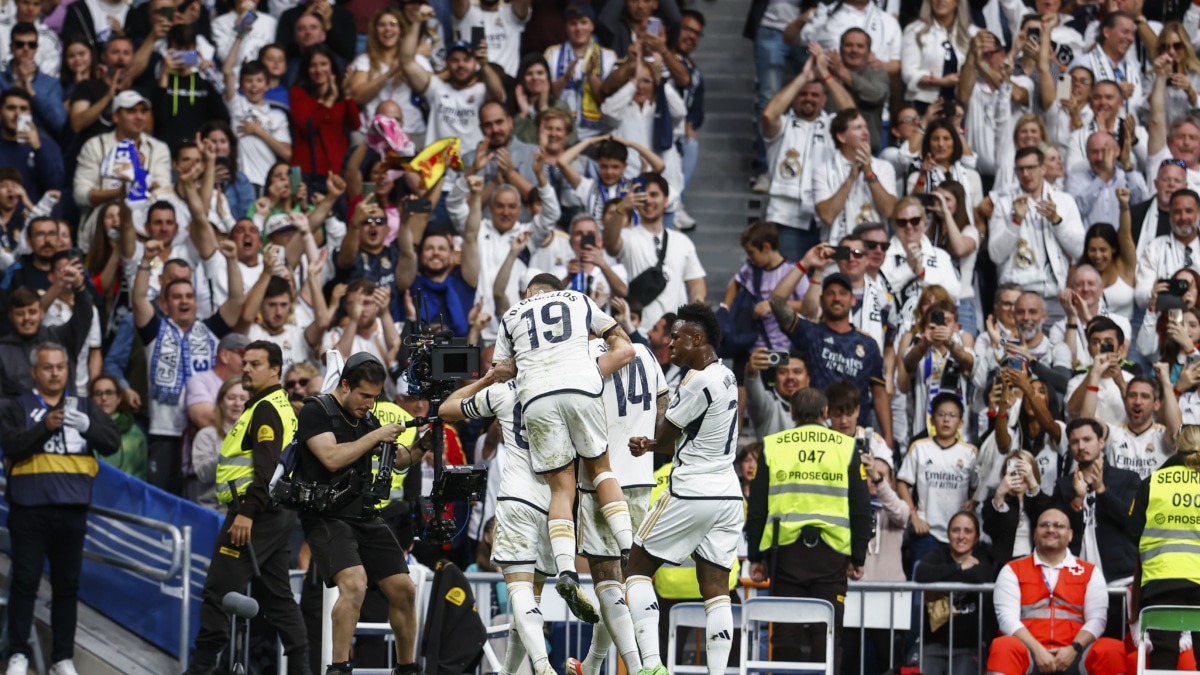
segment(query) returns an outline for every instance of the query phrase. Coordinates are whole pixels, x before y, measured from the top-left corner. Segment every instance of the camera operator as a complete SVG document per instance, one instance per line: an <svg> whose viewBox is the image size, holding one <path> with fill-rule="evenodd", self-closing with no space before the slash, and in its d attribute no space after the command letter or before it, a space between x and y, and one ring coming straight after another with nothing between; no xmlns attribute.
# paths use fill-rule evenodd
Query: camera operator
<svg viewBox="0 0 1200 675"><path fill-rule="evenodd" d="M314 483L335 493L348 485L349 493L345 498L332 497L323 510L301 510L301 522L317 568L326 585L338 587L340 595L333 608L333 662L325 674L351 673L350 648L368 582L375 583L389 600L389 621L396 636L397 664L392 673L417 673L414 651L417 628L415 588L409 576L404 553L388 525L375 513L373 501L367 493L371 486L372 457L383 443L394 443L406 427L398 423L382 425L371 411L388 375L382 363L372 355L360 352L348 359L338 386L329 394L310 399L299 413L297 483ZM398 446L394 469L399 472L422 461L423 448Z"/></svg>

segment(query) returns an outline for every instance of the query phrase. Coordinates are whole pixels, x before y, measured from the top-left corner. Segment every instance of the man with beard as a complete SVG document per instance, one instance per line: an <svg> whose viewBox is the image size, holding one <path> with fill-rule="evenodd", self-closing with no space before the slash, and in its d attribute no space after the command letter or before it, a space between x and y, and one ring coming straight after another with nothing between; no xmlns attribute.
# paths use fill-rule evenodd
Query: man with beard
<svg viewBox="0 0 1200 675"><path fill-rule="evenodd" d="M823 111L827 98L826 86L812 65L815 59L809 59L799 74L771 98L762 113L761 124L763 139L767 144L769 186L766 191L769 195L765 220L777 224L780 240L779 252L788 260L800 260L821 238L819 224L814 219L815 214L812 190L813 172L821 169L833 147L829 126L833 116Z"/></svg>
<svg viewBox="0 0 1200 675"><path fill-rule="evenodd" d="M36 203L45 191L62 189L65 183L65 174L62 151L52 135L48 133L40 133L36 124L18 129L20 117L32 115L32 97L22 89L10 88L0 93L0 165L13 168L20 174L24 188L31 201Z"/></svg>
<svg viewBox="0 0 1200 675"><path fill-rule="evenodd" d="M808 273L808 267L800 263L778 285L768 301L780 326L791 338L793 346L804 353L809 366L810 386L820 390L844 378L854 383L861 395L859 424L873 427L883 435L889 447L893 445L891 408L884 379L882 355L874 339L853 327L851 316L855 302L853 281L840 271L824 277L820 299L821 321L814 323L800 316L788 304L788 299L803 276ZM818 260L814 270L823 268L832 257L832 247L816 248ZM873 409L875 423L870 422Z"/></svg>
<svg viewBox="0 0 1200 675"><path fill-rule="evenodd" d="M1105 462L1113 467L1133 471L1143 480L1175 454L1174 437L1182 423L1182 417L1169 375L1168 363L1155 363L1156 377L1138 376L1130 380L1126 387L1124 400L1126 416L1125 424L1106 424ZM1081 410L1082 417L1096 419L1096 392L1087 391Z"/></svg>
<svg viewBox="0 0 1200 675"><path fill-rule="evenodd" d="M1070 350L1065 344L1052 342L1043 331L1047 317L1044 299L1037 293L1027 291L1020 294L1012 311L1015 322L1016 332L1012 340L1002 338L1002 348L1007 353L1020 355L1028 361L1030 371L1058 391L1060 395L1065 394L1072 371L1072 360Z"/></svg>
<svg viewBox="0 0 1200 675"><path fill-rule="evenodd" d="M1200 230L1200 195L1189 188L1174 192L1169 203L1171 234L1156 237L1138 258L1135 292L1135 300L1140 307L1148 307L1154 285L1161 279L1169 278L1185 266L1200 272L1200 239L1197 235Z"/></svg>
<svg viewBox="0 0 1200 675"><path fill-rule="evenodd" d="M1008 563L999 573L993 596L1001 636L993 641L988 656L986 671L1003 675L1022 675L1028 672L1067 672L1093 675L1114 675L1125 672L1124 649L1120 641L1103 637L1109 603L1104 574L1092 564L1077 559L1067 547L1073 533L1066 512L1052 507L1038 515L1034 532L1034 554ZM1089 424L1081 420L1073 424Z"/></svg>
<svg viewBox="0 0 1200 675"><path fill-rule="evenodd" d="M791 427L791 398L795 392L810 385L809 368L804 354L798 350L791 350L787 363L773 368L769 365L767 348L761 346L750 355L745 370L746 409L757 435L765 436L779 432ZM761 372L774 370L774 386L768 389ZM858 418L856 404L854 419Z"/></svg>
<svg viewBox="0 0 1200 675"><path fill-rule="evenodd" d="M1188 180L1189 174L1184 162L1180 160L1167 159L1147 168L1156 172L1153 184L1155 192L1148 200L1130 205L1131 228L1132 237L1136 245L1137 256L1141 256L1155 238L1170 234L1171 230L1169 205L1171 197L1175 192L1189 187ZM1200 139L1200 128L1197 128L1197 138Z"/></svg>
<svg viewBox="0 0 1200 675"><path fill-rule="evenodd" d="M1063 317L1063 311L1057 300L1057 292L1066 287L1070 259L1078 260L1082 256L1085 233L1075 201L1067 193L1056 190L1044 178L1043 153L1036 148L1023 148L1017 151L1015 165L1020 190L1010 194L991 193L994 209L988 224L988 256L997 264L998 283L1015 282L1027 291L1037 292L1045 301L1045 307L1055 319Z"/></svg>
<svg viewBox="0 0 1200 675"><path fill-rule="evenodd" d="M459 41L469 40L473 28L480 27L484 28L484 38L496 64L511 78L517 77L521 54L521 36L531 15L531 0L516 0L502 5L498 0L481 0L477 8L467 0L454 0L452 4L453 26Z"/></svg>
<svg viewBox="0 0 1200 675"><path fill-rule="evenodd" d="M513 136L513 119L500 101L489 101L484 103L479 113L480 129L484 137L478 148L462 155L467 176L481 176L485 182L482 196L485 204L490 204L492 194L501 184L510 184L516 187L521 196L528 195L533 186L538 184L535 155L539 150L538 146L521 141Z"/></svg>
<svg viewBox="0 0 1200 675"><path fill-rule="evenodd" d="M470 328L468 318L474 302L480 267L478 240L479 220L467 219L467 226L463 237L460 264L454 262L454 230L431 229L425 232L419 248L419 267L411 291L413 305L409 307L408 318L442 325L459 337L466 337Z"/></svg>
<svg viewBox="0 0 1200 675"><path fill-rule="evenodd" d="M430 104L426 139L459 138L462 148L476 148L484 138L479 123L479 113L486 100L505 101L505 94L500 75L487 63L488 47L486 39L474 54L474 46L462 41L452 43L447 49L447 71L449 76L446 82L434 76L416 61L417 42L423 30L424 23L435 16L434 8L424 4L420 9L416 20L411 22L402 39L400 46L400 58L407 80L414 91L422 95Z"/></svg>
<svg viewBox="0 0 1200 675"><path fill-rule="evenodd" d="M1066 432L1074 466L1058 479L1055 494L1055 507L1066 513L1073 533L1069 543L1072 554L1097 566L1114 585L1126 585L1134 573L1137 557L1136 544L1126 535L1129 516L1142 482L1136 473L1108 464L1104 456L1104 439L1100 434L1114 427L1092 418L1081 418L1070 422Z"/></svg>
<svg viewBox="0 0 1200 675"><path fill-rule="evenodd" d="M874 339L881 354L891 348L884 338L891 296L887 286L867 276L867 256L862 240L850 233L838 242L838 246L849 248L849 257L836 261L837 271L851 281L854 295L854 307L850 317L850 324L857 330ZM825 266L834 249L827 244L819 244L808 252L800 262L803 267L812 271L812 279L805 295L801 312L807 318L816 322L820 316L821 281Z"/></svg>
<svg viewBox="0 0 1200 675"><path fill-rule="evenodd" d="M17 288L24 287L40 292L46 292L52 285L49 276L52 270L54 255L60 251L57 221L49 217L39 217L31 220L26 227L25 240L32 253L23 255L5 271L3 279L0 283L0 290L7 291ZM7 304L2 299L0 304Z"/></svg>
<svg viewBox="0 0 1200 675"><path fill-rule="evenodd" d="M212 675L220 652L229 644L229 617L222 608L222 600L228 592L243 592L257 571L253 593L264 609L264 615L278 632L288 659L288 675L309 675L307 637L302 616L292 594L288 577L289 541L296 524L296 512L272 506L269 485L281 452L293 440L298 428L297 416L280 382L283 361L278 345L260 340L246 346L241 384L250 396L245 409L223 443L216 471L216 496L224 505L234 504L234 489L239 495L236 508L229 510L214 546L210 571L206 579L194 655L186 675Z"/></svg>

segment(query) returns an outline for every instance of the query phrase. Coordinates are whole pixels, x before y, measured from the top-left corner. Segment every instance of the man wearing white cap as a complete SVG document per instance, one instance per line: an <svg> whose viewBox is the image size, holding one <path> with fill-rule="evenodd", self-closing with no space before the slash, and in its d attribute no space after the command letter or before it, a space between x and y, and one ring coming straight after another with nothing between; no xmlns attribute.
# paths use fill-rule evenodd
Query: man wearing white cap
<svg viewBox="0 0 1200 675"><path fill-rule="evenodd" d="M88 140L81 149L75 174L73 193L75 201L84 212L80 233L80 241L90 241L92 229L95 223L94 207L113 199L124 198L128 191L127 181L113 176L102 175L101 167L105 158L120 141L133 141L137 146L140 164L146 173L146 188L171 184L171 153L166 144L145 132L151 106L146 98L135 90L126 90L116 95L112 102L113 131L101 134Z"/></svg>

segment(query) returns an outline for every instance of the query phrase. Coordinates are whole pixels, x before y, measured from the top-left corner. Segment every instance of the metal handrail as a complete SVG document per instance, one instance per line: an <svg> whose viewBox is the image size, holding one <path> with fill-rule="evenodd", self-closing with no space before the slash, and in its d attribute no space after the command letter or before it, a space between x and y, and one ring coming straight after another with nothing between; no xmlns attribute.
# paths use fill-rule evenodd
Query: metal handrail
<svg viewBox="0 0 1200 675"><path fill-rule="evenodd" d="M179 659L182 671L187 669L189 660L191 585L192 526L186 525L180 528L173 524L123 512L104 507L92 505L88 511L104 518L127 523L161 533L170 539L170 566L165 570L118 557L84 549L83 557L91 561L121 569L162 582L170 581L178 576L181 581L178 596L181 600L180 615L180 646ZM166 594L174 596L173 589L161 588Z"/></svg>

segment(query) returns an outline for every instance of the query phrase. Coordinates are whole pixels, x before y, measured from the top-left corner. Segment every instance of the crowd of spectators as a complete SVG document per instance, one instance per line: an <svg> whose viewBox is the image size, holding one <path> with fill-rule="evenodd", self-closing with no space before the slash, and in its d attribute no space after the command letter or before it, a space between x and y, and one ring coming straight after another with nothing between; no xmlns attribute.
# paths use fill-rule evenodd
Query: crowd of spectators
<svg viewBox="0 0 1200 675"><path fill-rule="evenodd" d="M672 388L685 374L668 360L675 308L710 296L706 273L689 232L715 225L683 205L701 150L706 84L692 56L703 47L704 7L678 0L345 0L148 0L17 0L0 7L0 389L11 398L33 389L29 353L49 342L69 352L68 392L86 397L121 430L120 448L101 459L176 495L217 509L212 488L220 445L248 399L239 382L246 343L268 339L283 350L285 387L297 407L320 387L324 351L371 352L394 371L386 395L416 415L424 410L402 374L414 322L434 324L491 350L503 314L535 275L548 271L591 297L656 355ZM1002 564L1032 552L1038 514L1054 506L1070 517L1072 553L1098 566L1110 584L1133 576L1128 513L1141 481L1173 454L1175 429L1200 422L1200 58L1200 3L919 0L755 0L745 29L754 46L756 169L744 178L766 197L762 218L741 233L745 264L721 291L731 346L722 351L741 379L746 441L790 428L790 394L809 385L827 390L834 429L872 429L871 488L880 505L866 578L991 581ZM451 431L450 460L483 460L496 450L480 428ZM445 139L457 142L410 165L408 159Z"/></svg>

